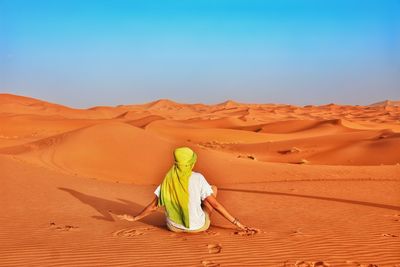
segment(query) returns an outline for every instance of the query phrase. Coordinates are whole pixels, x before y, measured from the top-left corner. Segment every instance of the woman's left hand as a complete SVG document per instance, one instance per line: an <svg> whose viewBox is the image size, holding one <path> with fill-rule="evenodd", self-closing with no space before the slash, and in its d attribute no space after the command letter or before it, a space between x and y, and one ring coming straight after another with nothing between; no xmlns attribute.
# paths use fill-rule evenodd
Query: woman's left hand
<svg viewBox="0 0 400 267"><path fill-rule="evenodd" d="M132 221L136 221L135 217L127 214L122 214L124 215L117 215L118 218L122 220Z"/></svg>

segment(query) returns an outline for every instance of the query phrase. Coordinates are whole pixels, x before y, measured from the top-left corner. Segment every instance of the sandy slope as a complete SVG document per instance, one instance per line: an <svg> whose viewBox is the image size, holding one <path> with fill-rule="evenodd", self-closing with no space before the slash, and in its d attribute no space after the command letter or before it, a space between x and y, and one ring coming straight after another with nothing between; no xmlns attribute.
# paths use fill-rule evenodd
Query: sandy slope
<svg viewBox="0 0 400 267"><path fill-rule="evenodd" d="M353 266L400 266L400 107L392 102L383 102L368 107L330 105L302 107L270 104L246 104L229 101L214 105L176 103L165 99L139 105L123 105L115 107L97 107L79 110L30 98L0 93L0 201L4 210L0 220L0 266L217 266ZM195 170L202 172L210 182L220 187L219 199L243 222L263 230L256 236L239 236L231 226L218 215L213 215L211 230L206 233L195 235L174 234L166 231L162 210L141 222L131 223L116 220L113 214L138 212L152 197L152 192L172 162L172 150L179 145L191 146L200 155Z"/></svg>

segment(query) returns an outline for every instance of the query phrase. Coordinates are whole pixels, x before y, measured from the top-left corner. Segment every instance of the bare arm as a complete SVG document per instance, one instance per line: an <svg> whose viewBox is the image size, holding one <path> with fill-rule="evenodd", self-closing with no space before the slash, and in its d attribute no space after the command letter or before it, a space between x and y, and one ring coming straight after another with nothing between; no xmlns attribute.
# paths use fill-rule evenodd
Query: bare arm
<svg viewBox="0 0 400 267"><path fill-rule="evenodd" d="M158 206L158 198L157 196L140 212L137 216L133 216L126 214L122 215L118 215L118 216L120 219L124 219L130 221L137 221L147 216L153 212L157 210Z"/></svg>
<svg viewBox="0 0 400 267"><path fill-rule="evenodd" d="M226 210L226 208L212 195L211 195L204 200L206 201L225 218L236 226L243 230L259 231L257 229L251 228L246 226L242 224Z"/></svg>

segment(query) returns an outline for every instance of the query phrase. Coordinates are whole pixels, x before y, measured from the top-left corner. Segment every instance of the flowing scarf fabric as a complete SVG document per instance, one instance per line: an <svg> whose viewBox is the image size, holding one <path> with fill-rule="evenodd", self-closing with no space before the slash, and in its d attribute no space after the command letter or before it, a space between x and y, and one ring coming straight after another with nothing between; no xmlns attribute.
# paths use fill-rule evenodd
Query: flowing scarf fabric
<svg viewBox="0 0 400 267"><path fill-rule="evenodd" d="M192 173L192 170L197 159L196 152L187 147L176 148L174 152L175 163L167 173L161 185L161 191L158 203L159 206L165 206L169 219L176 223L184 226L188 229L190 227L189 220L189 194L188 190L189 184L189 179Z"/></svg>

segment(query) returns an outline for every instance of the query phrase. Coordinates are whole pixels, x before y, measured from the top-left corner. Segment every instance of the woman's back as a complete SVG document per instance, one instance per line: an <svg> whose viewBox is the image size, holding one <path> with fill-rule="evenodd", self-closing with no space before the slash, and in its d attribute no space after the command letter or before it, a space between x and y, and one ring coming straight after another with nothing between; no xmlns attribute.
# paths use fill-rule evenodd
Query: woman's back
<svg viewBox="0 0 400 267"><path fill-rule="evenodd" d="M168 210L166 210L167 216L167 222L176 227L181 229L188 230L196 230L200 228L204 225L205 221L205 214L201 206L203 200L212 194L213 192L211 187L202 174L197 172L192 171L192 173L189 179L189 184L188 188L189 196L189 201L188 205L189 211L189 217L190 227L188 228L180 224L176 223L169 219ZM161 185L157 187L154 193L159 197L160 195Z"/></svg>

